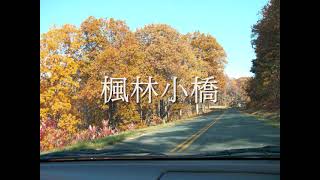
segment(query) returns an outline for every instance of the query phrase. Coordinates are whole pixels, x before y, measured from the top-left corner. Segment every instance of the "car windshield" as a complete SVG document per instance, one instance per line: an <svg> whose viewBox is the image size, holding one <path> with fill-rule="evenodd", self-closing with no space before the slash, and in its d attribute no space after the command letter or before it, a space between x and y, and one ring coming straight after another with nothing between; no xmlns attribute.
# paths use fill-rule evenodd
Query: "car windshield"
<svg viewBox="0 0 320 180"><path fill-rule="evenodd" d="M270 0L237 2L221 1L201 1L195 3L167 2L157 1L152 4L140 2L112 3L90 1L75 3L58 1L50 2L41 0L40 77L40 160L45 161L61 161L86 159L139 158L219 158L225 159L240 158L280 158L280 0Z"/></svg>

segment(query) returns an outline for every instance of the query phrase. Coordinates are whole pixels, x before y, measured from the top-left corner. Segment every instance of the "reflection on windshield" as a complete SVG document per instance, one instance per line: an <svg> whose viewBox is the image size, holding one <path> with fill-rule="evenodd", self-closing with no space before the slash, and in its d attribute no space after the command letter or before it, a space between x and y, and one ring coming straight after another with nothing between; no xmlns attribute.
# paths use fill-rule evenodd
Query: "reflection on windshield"
<svg viewBox="0 0 320 180"><path fill-rule="evenodd" d="M230 48L222 43L224 39L217 40L214 34L201 31L182 33L172 23L156 24L146 24L135 31L130 30L129 26L125 21L111 18L98 18L91 16L84 20L79 27L69 24L52 28L40 37L40 156L41 160L59 158L90 158L119 156L171 157L219 157L230 158L237 157L280 158L280 30L279 19L280 5L278 0L271 0L262 10L262 17L252 27L252 37L251 41L256 57L248 67L255 76L242 76L235 78L229 75L226 69L227 63L234 64L233 56L229 56ZM244 61L239 57L238 64Z"/></svg>

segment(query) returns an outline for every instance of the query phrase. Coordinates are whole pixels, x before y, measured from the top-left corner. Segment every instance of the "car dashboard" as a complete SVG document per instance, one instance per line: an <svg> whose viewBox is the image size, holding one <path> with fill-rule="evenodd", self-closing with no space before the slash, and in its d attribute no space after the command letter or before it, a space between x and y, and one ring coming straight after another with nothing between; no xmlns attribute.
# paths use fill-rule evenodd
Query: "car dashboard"
<svg viewBox="0 0 320 180"><path fill-rule="evenodd" d="M57 179L62 180L70 179L83 180L104 180L108 179L123 180L175 180L179 179L188 180L203 180L210 179L229 180L233 179L242 180L252 180L256 179L263 180L280 179L280 160L184 160L112 160L90 161L77 161L55 162L44 162L40 163L40 179L47 180Z"/></svg>

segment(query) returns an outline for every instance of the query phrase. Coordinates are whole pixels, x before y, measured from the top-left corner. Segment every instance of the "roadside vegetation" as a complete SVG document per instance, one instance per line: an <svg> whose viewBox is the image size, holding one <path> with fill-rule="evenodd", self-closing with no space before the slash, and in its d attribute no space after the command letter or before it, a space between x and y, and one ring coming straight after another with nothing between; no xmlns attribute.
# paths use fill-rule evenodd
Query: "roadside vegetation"
<svg viewBox="0 0 320 180"><path fill-rule="evenodd" d="M218 81L219 90L223 91L225 85L224 66L226 62L226 54L223 48L212 35L199 32L194 32L183 34L166 24L149 24L132 32L125 22L120 20L89 17L78 27L68 24L58 27L54 27L48 32L41 35L40 44L40 151L44 151L59 148L85 140L93 140L133 130L166 123L195 114L195 103L193 97L178 96L177 102L173 103L168 100L172 95L171 91L162 97L160 93L164 91L166 83L172 83L172 76L177 77L178 83L184 87L187 92L191 93L195 76L206 78L212 76ZM133 88L132 84L127 84L128 102L120 101L111 101L104 103L101 93L104 76L119 78L127 78L127 82L132 83L138 75L141 82L147 82L150 75L160 84L154 88L160 96L153 96L151 104L147 98L141 98L139 103L135 102L135 96L131 96ZM200 113L208 111L208 104L200 104Z"/></svg>
<svg viewBox="0 0 320 180"><path fill-rule="evenodd" d="M82 150L80 151L93 150L99 150L107 147L114 144L119 143L125 140L132 139L139 137L146 134L155 132L158 130L165 128L171 127L190 120L193 120L194 117L198 117L205 116L205 115L214 111L220 111L220 109L212 109L207 112L200 115L195 115L195 114L188 117L183 118L163 124L159 124L154 126L150 126L145 128L129 130L116 134L103 137L91 140L87 140L79 141L73 144L58 148L54 148L50 150L41 152L41 155L50 153L55 152L60 152L77 151Z"/></svg>
<svg viewBox="0 0 320 180"><path fill-rule="evenodd" d="M249 108L258 109L269 111L278 111L280 108L280 0L271 0L262 10L261 14L262 18L253 26L252 31L252 44L255 50L256 55L256 59L252 61L253 64L250 72L254 73L254 77L249 80L247 91L251 101L247 104Z"/></svg>
<svg viewBox="0 0 320 180"><path fill-rule="evenodd" d="M252 44L255 49L256 55L257 58L252 61L253 65L250 72L254 73L254 77L249 79L247 83L246 91L249 98L245 112L246 112L271 125L276 127L280 127L280 0L271 0L262 10L262 19L255 24L252 29L252 38L253 36Z"/></svg>
<svg viewBox="0 0 320 180"><path fill-rule="evenodd" d="M264 122L269 125L273 126L274 127L280 128L280 110L274 110L270 111L266 110L261 110L247 109L243 111L243 112L255 117L255 118Z"/></svg>

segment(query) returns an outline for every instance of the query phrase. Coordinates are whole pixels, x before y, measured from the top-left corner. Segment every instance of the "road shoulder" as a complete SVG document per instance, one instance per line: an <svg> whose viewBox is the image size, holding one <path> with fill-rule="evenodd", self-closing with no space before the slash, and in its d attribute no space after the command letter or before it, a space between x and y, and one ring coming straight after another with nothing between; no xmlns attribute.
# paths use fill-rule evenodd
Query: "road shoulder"
<svg viewBox="0 0 320 180"><path fill-rule="evenodd" d="M280 128L280 110L276 111L257 110L250 109L246 109L244 110L240 110L238 111L249 116L254 117L259 120L262 121L267 124L277 128Z"/></svg>

